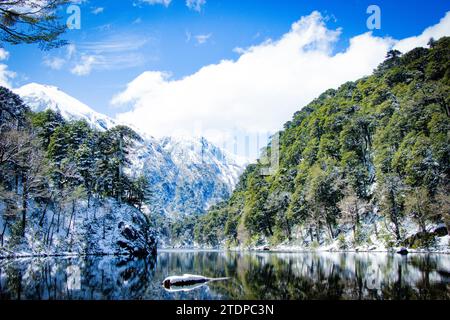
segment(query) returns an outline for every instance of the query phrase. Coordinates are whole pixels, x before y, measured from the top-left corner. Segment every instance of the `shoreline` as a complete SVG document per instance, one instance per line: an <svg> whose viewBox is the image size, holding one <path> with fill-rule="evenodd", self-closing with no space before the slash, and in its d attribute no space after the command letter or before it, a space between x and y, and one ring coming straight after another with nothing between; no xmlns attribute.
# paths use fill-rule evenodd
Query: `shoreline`
<svg viewBox="0 0 450 320"><path fill-rule="evenodd" d="M255 248L246 249L238 248L207 248L185 247L179 248L158 248L158 252L188 251L207 252L238 252L249 253L253 252L260 253L380 253L399 254L397 251L401 248L389 249L377 249L373 250L365 249L352 249L340 250L318 249L275 248L267 250ZM408 250L408 254L450 254L450 248L445 250L437 250L415 249L411 249L405 248Z"/></svg>
<svg viewBox="0 0 450 320"><path fill-rule="evenodd" d="M379 253L405 255L412 254L437 254L450 255L450 249L441 250L411 249L407 248L407 254L401 254L398 252L400 248L386 249L377 248L372 250L368 249L357 249L335 250L325 249L289 248L290 247L280 248L275 247L267 249L259 248L206 248L190 247L170 248L165 247L157 249L157 252L183 252L223 252L246 253L285 253L289 254L306 253L351 253L355 254L362 253ZM104 257L108 256L115 257L128 256L127 254L105 253L95 253L89 254L71 253L35 254L29 253L13 254L0 255L0 260L17 259L50 258L62 258L95 257Z"/></svg>
<svg viewBox="0 0 450 320"><path fill-rule="evenodd" d="M0 255L0 260L15 259L22 259L43 258L71 258L84 257L93 256L97 257L110 256L128 256L125 254L107 254L109 253L101 254L100 253L94 254L88 254L68 253L63 253L59 254L35 254L13 255Z"/></svg>

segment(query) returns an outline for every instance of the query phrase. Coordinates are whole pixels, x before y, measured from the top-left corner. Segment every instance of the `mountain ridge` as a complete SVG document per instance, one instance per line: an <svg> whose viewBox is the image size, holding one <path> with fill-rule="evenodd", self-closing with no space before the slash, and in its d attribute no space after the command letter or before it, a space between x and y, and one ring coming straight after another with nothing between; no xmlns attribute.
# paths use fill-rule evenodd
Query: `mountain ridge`
<svg viewBox="0 0 450 320"><path fill-rule="evenodd" d="M168 137L156 138L143 133L139 129L129 126L143 138L143 142L137 142L133 148L130 172L138 170L144 171L150 182L154 203L150 206L150 210L155 213L165 215L177 212L183 214L201 214L212 205L225 199L230 195L247 161L230 154L209 142L203 137ZM102 131L110 129L117 125L122 124L107 116L97 112L85 104L55 86L31 83L14 90L32 110L38 112L50 109L61 114L65 120L84 120L93 127ZM188 201L194 202L186 206Z"/></svg>

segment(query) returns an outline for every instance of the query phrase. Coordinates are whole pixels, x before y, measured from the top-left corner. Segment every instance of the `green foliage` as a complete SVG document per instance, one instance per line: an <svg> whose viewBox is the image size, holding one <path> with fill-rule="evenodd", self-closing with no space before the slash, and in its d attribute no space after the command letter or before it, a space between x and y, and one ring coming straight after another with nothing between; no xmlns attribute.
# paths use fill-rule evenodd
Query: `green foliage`
<svg viewBox="0 0 450 320"><path fill-rule="evenodd" d="M0 86L0 198L6 202L6 210L2 214L6 225L11 230L24 236L26 227L29 200L34 200L38 205L62 207L73 204L75 200L88 198L88 205L91 197L115 197L118 201L128 203L140 209L149 198L148 191L148 181L143 176L131 177L123 172L130 163L128 150L140 137L128 127L119 126L103 132L93 129L84 121L64 121L60 115L52 111L33 113L25 106L19 97L7 89Z"/></svg>
<svg viewBox="0 0 450 320"><path fill-rule="evenodd" d="M22 223L20 221L16 221L11 225L10 230L10 235L11 233L10 242L11 247L14 247L20 244L23 238L22 236L24 231Z"/></svg>
<svg viewBox="0 0 450 320"><path fill-rule="evenodd" d="M210 210L208 215L200 217L194 227L194 240L199 243L206 244L210 246L218 246L225 236L225 232L224 228L226 221L227 217L226 208L221 204L215 206Z"/></svg>
<svg viewBox="0 0 450 320"><path fill-rule="evenodd" d="M315 240L316 241L314 241L311 243L310 248L314 250L319 248L320 244L319 242Z"/></svg>
<svg viewBox="0 0 450 320"><path fill-rule="evenodd" d="M436 239L435 235L430 233L426 233L421 237L417 237L412 243L408 243L409 246L414 249L423 248L429 248L433 247L436 243Z"/></svg>
<svg viewBox="0 0 450 320"><path fill-rule="evenodd" d="M345 238L345 235L341 233L337 238L338 242L339 248L340 249L344 250L348 248L348 245Z"/></svg>
<svg viewBox="0 0 450 320"><path fill-rule="evenodd" d="M37 43L43 49L49 49L66 45L66 41L58 39L60 35L66 31L66 25L59 22L60 18L57 14L57 10L71 1L67 0L37 1L19 0L13 1L2 1L0 4L0 41L15 45L24 43L29 44Z"/></svg>
<svg viewBox="0 0 450 320"><path fill-rule="evenodd" d="M396 242L391 232L384 226L379 232L379 239L382 241L386 248L391 248L395 246Z"/></svg>
<svg viewBox="0 0 450 320"><path fill-rule="evenodd" d="M365 236L363 232L362 232L360 228L357 228L355 232L354 239L354 245L357 246L363 244L365 240Z"/></svg>
<svg viewBox="0 0 450 320"><path fill-rule="evenodd" d="M345 195L348 210L350 205L348 195L343 194L344 186L350 187L353 191L351 204L371 204L380 208L387 227L380 235L389 247L397 243L403 238L402 222L405 217L412 217L422 225L428 221L448 220L448 215L437 209L435 216L429 213L431 205L449 184L450 165L450 38L446 37L432 42L429 49L418 48L404 54L394 50L388 52L386 61L377 68L372 76L344 84L336 90L330 89L295 114L292 120L287 122L280 134L280 168L271 176L260 176L263 163L259 162L247 168L231 198L220 211L220 220L216 209L211 210L202 220L209 223L209 229L214 230L222 225L228 226L225 233L215 234L214 243L226 238L234 243L254 242L267 237L272 244L291 239L291 230L299 225L316 244L327 242L335 238L341 222L356 225L359 219L357 211L350 210L352 219L343 219L342 200ZM354 228L356 243L367 241L367 237ZM429 199L426 209L418 210L418 205L425 204L423 192ZM414 194L410 190L426 190ZM266 149L271 152L270 144Z"/></svg>

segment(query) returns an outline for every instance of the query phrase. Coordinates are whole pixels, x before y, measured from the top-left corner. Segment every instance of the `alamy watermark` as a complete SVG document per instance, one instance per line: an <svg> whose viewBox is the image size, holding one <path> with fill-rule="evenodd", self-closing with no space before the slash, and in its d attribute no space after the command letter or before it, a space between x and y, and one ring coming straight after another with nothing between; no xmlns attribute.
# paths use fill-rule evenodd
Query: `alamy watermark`
<svg viewBox="0 0 450 320"><path fill-rule="evenodd" d="M81 7L75 4L72 4L67 7L66 12L69 16L66 21L67 28L70 30L80 30L81 28Z"/></svg>
<svg viewBox="0 0 450 320"><path fill-rule="evenodd" d="M369 30L372 30L377 29L377 30L381 29L381 10L379 6L377 5L369 5L365 13L370 14L366 22L366 25Z"/></svg>
<svg viewBox="0 0 450 320"><path fill-rule="evenodd" d="M260 162L263 166L260 170L260 174L264 176L269 176L274 174L278 171L280 160L280 136L279 131L272 136L270 143L270 155L267 151L261 159Z"/></svg>

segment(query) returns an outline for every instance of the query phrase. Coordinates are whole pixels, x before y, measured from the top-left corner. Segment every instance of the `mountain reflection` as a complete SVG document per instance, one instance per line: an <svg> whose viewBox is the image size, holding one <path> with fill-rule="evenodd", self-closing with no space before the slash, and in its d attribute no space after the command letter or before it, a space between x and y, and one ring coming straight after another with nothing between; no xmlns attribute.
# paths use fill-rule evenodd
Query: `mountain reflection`
<svg viewBox="0 0 450 320"><path fill-rule="evenodd" d="M109 256L101 257L43 258L0 260L0 299L106 299L110 300L137 299L337 299L450 299L450 255L418 254L403 256L381 253L261 253L168 251L160 252L155 259L129 259ZM171 292L164 289L161 284L164 278L171 275L181 275L186 273L203 275L210 278L231 277L228 281L212 282L190 290Z"/></svg>

